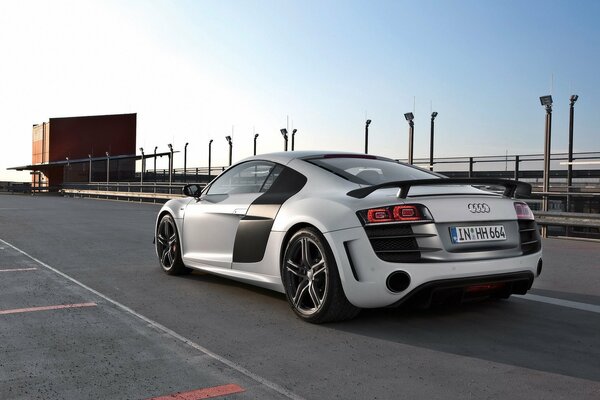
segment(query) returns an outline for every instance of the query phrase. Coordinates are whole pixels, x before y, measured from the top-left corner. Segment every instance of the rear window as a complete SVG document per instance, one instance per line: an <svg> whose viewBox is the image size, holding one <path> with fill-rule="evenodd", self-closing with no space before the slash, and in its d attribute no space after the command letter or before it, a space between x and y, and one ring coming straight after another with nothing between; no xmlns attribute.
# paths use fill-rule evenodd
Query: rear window
<svg viewBox="0 0 600 400"><path fill-rule="evenodd" d="M358 184L374 185L387 182L411 180L439 178L441 176L389 159L380 159L372 157L343 157L338 157L314 158L305 160L343 178Z"/></svg>

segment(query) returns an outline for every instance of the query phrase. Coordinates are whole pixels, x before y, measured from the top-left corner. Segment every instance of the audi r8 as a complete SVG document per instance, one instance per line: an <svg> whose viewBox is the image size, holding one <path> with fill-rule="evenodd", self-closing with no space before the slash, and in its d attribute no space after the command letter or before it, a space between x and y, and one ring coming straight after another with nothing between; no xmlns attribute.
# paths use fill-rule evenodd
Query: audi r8
<svg viewBox="0 0 600 400"><path fill-rule="evenodd" d="M529 194L532 187L520 181L480 178L451 178L387 158L363 154L328 152L284 152L250 157L232 166L203 188L195 184L184 186L185 197L170 200L160 209L155 226L156 252L162 269L169 275L185 274L195 269L282 292L297 316L306 321L316 323L349 319L357 315L360 309L393 306L409 303L425 306L452 301L460 302L484 298L506 298L513 294L525 294L542 270L541 241L533 214L527 204L515 197Z"/></svg>

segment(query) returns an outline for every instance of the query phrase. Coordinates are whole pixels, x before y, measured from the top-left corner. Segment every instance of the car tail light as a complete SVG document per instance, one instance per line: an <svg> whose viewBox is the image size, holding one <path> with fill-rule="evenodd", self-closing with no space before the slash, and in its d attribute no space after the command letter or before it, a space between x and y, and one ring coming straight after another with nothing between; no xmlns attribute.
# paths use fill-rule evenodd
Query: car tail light
<svg viewBox="0 0 600 400"><path fill-rule="evenodd" d="M534 216L533 213L527 204L523 202L516 202L515 201L514 206L517 216L518 219L527 220L534 220Z"/></svg>
<svg viewBox="0 0 600 400"><path fill-rule="evenodd" d="M421 205L397 205L395 206L380 207L359 211L358 213L365 223L371 224L375 223L394 222L409 222L428 221L433 219L427 209Z"/></svg>
<svg viewBox="0 0 600 400"><path fill-rule="evenodd" d="M367 212L367 219L369 223L373 223L390 222L394 221L393 217L388 208L377 208L373 209L369 209Z"/></svg>
<svg viewBox="0 0 600 400"><path fill-rule="evenodd" d="M400 221L417 221L421 219L419 211L417 207L413 205L402 205L400 206L395 206L393 209L393 215L395 220Z"/></svg>

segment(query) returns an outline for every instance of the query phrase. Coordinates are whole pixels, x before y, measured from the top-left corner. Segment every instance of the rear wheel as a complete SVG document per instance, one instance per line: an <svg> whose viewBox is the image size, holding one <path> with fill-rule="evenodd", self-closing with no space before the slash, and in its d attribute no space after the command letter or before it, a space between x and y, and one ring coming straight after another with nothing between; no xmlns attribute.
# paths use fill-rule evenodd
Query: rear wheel
<svg viewBox="0 0 600 400"><path fill-rule="evenodd" d="M313 228L304 228L294 234L288 242L285 250L281 272L287 300L294 311L301 319L313 323L320 323L350 319L356 316L360 310L349 302L344 294L334 257L325 239L319 231Z"/></svg>
<svg viewBox="0 0 600 400"><path fill-rule="evenodd" d="M172 217L168 213L161 218L156 235L156 248L160 264L164 272L170 275L179 275L191 272L191 270L184 265L181 258L180 243L175 223Z"/></svg>

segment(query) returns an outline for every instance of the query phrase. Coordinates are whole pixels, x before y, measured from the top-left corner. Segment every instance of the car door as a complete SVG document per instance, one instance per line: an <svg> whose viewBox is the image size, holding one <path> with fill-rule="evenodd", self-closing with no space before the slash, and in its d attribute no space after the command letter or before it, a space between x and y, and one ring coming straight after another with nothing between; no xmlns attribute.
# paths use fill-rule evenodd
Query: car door
<svg viewBox="0 0 600 400"><path fill-rule="evenodd" d="M185 262L191 265L231 268L234 242L240 221L246 214L247 210L254 200L261 195L266 180L275 164L267 161L250 161L235 166L225 172L211 184L201 197L190 202L186 208L183 225L183 257Z"/></svg>

